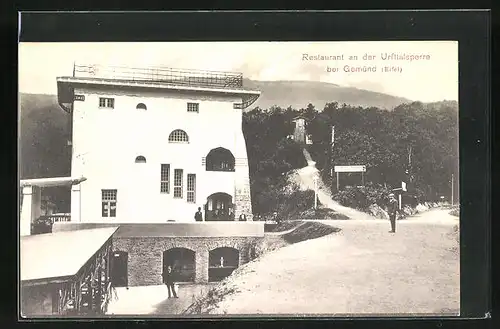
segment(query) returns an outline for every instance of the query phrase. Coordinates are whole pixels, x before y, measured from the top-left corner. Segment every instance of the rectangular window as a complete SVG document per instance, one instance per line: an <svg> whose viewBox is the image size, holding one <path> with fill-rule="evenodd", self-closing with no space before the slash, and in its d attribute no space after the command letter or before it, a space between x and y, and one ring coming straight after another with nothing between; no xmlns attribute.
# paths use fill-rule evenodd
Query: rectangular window
<svg viewBox="0 0 500 329"><path fill-rule="evenodd" d="M188 112L192 112L199 113L199 103L187 103L187 110Z"/></svg>
<svg viewBox="0 0 500 329"><path fill-rule="evenodd" d="M174 198L182 198L183 196L183 170L181 169L175 169L174 172Z"/></svg>
<svg viewBox="0 0 500 329"><path fill-rule="evenodd" d="M188 174L187 177L187 202L190 203L195 203L196 180L196 175L194 174Z"/></svg>
<svg viewBox="0 0 500 329"><path fill-rule="evenodd" d="M166 193L166 194L170 193L170 188L169 190L170 185L169 183L170 169L170 165L168 164L161 164L161 187L160 192L162 193Z"/></svg>
<svg viewBox="0 0 500 329"><path fill-rule="evenodd" d="M117 190L115 189L103 189L102 192L102 217L116 217L117 197Z"/></svg>
<svg viewBox="0 0 500 329"><path fill-rule="evenodd" d="M114 98L99 98L99 107L102 108L114 108Z"/></svg>

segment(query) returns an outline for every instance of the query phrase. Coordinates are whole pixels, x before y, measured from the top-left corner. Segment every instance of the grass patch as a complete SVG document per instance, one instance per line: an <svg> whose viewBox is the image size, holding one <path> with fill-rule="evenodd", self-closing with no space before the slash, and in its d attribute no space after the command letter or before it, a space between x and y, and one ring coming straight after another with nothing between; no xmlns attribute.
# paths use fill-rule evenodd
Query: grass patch
<svg viewBox="0 0 500 329"><path fill-rule="evenodd" d="M296 228L304 223L305 222L299 221L282 221L271 231L274 232L282 232L290 230Z"/></svg>
<svg viewBox="0 0 500 329"><path fill-rule="evenodd" d="M306 222L293 231L283 235L283 238L286 242L291 244L301 242L307 240L319 238L330 234L339 232L341 229L320 223L314 222Z"/></svg>
<svg viewBox="0 0 500 329"><path fill-rule="evenodd" d="M455 207L448 213L453 216L458 217L460 216L460 209L459 207Z"/></svg>
<svg viewBox="0 0 500 329"><path fill-rule="evenodd" d="M215 287L210 288L210 289L206 295L200 297L194 302L185 310L181 313L185 315L190 314L195 314L199 315L204 314L210 314L211 311L218 308L218 303L222 301L225 297L229 295L237 292L236 288L223 285L217 288Z"/></svg>
<svg viewBox="0 0 500 329"><path fill-rule="evenodd" d="M314 209L310 209L300 214L300 218L303 219L309 219L330 220L347 220L351 219L349 217L328 208L319 208L315 210Z"/></svg>

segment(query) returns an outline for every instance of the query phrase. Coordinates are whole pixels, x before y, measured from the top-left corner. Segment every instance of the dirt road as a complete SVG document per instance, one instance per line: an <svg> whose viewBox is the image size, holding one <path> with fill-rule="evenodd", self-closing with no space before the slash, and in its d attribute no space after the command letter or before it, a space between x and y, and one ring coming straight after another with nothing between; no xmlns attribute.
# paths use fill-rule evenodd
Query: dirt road
<svg viewBox="0 0 500 329"><path fill-rule="evenodd" d="M212 313L225 314L326 314L335 315L358 314L407 314L457 313L459 309L459 269L458 242L452 227L458 223L458 218L448 215L448 210L435 209L415 217L398 222L396 235L389 233L390 224L384 220L358 220L322 221L327 224L342 228L341 234L332 235L291 245L265 255L259 261L248 264L244 274L235 277L226 285L237 287L238 292L227 296Z"/></svg>

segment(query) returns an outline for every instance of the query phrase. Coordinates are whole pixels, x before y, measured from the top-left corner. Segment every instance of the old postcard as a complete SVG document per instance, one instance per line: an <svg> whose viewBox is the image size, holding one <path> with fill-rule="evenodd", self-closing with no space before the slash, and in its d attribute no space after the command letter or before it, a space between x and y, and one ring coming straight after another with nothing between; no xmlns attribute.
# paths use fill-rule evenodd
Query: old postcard
<svg viewBox="0 0 500 329"><path fill-rule="evenodd" d="M145 317L334 316L431 316L460 315L458 119L458 43L454 41L373 42L200 42L160 43L19 43L20 275L20 313L23 318L50 317Z"/></svg>

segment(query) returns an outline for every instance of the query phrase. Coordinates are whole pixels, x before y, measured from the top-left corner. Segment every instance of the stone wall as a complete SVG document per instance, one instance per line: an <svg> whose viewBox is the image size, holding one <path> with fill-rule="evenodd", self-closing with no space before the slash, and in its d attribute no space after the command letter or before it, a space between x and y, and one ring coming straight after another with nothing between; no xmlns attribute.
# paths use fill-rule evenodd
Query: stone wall
<svg viewBox="0 0 500 329"><path fill-rule="evenodd" d="M173 248L185 248L195 252L195 263L196 269L195 282L201 283L208 282L208 272L209 252L217 248L224 247L236 248L239 252L239 266L247 263L250 259L251 246L253 241L260 238L244 237L192 238L161 237L124 237L113 239L113 245L114 251L124 251L128 253L128 286L158 285L162 283L163 252Z"/></svg>

